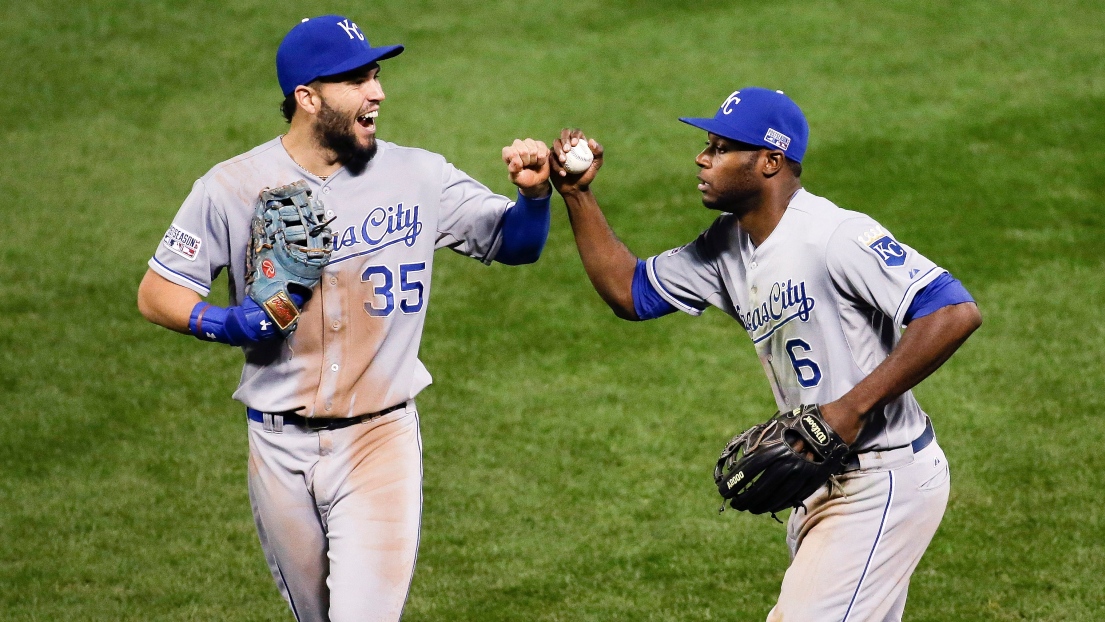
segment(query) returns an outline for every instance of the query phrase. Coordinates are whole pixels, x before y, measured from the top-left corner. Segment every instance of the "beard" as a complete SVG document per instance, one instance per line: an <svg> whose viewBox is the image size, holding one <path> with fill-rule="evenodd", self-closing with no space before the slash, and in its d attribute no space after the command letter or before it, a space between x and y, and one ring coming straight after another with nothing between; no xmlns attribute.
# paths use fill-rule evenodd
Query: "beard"
<svg viewBox="0 0 1105 622"><path fill-rule="evenodd" d="M377 148L375 137L371 138L367 146L361 146L351 126L352 121L348 116L329 106L326 101L322 100L321 109L318 115L315 127L316 138L321 146L333 152L341 163L354 175L359 175L376 154Z"/></svg>

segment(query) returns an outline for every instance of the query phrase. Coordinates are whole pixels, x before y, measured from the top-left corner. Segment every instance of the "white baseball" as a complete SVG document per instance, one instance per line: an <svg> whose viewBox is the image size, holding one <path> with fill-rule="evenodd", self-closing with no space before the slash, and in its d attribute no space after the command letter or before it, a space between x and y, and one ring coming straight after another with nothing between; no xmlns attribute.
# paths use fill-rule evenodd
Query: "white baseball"
<svg viewBox="0 0 1105 622"><path fill-rule="evenodd" d="M580 140L577 144L568 151L566 159L564 163L564 169L571 174L580 174L586 171L590 166L593 161L594 157L592 152L588 146L586 141Z"/></svg>

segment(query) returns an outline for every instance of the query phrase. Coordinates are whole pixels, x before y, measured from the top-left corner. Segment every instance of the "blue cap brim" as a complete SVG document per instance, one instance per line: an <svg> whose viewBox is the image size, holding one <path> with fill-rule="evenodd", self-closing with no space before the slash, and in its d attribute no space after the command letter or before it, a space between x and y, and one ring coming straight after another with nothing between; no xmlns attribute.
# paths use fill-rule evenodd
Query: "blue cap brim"
<svg viewBox="0 0 1105 622"><path fill-rule="evenodd" d="M731 140L733 140L770 149L777 149L777 147L764 145L763 137L755 137L744 133L721 122L714 118L699 118L679 117L680 121L692 126Z"/></svg>
<svg viewBox="0 0 1105 622"><path fill-rule="evenodd" d="M338 75L378 61L394 57L402 53L404 49L404 45L393 45L374 48L369 48L337 65L327 69L314 78L315 79Z"/></svg>

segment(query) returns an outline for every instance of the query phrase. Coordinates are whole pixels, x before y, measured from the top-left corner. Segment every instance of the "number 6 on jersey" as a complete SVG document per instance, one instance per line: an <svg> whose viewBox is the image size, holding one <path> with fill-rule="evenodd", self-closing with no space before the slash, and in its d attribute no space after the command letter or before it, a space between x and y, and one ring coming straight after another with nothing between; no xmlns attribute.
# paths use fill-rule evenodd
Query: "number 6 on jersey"
<svg viewBox="0 0 1105 622"><path fill-rule="evenodd" d="M794 338L785 342L785 347L796 374L799 385L805 388L811 388L817 386L822 378L822 373L816 362L809 358L799 358L796 350L803 354L812 353L812 347L802 339Z"/></svg>

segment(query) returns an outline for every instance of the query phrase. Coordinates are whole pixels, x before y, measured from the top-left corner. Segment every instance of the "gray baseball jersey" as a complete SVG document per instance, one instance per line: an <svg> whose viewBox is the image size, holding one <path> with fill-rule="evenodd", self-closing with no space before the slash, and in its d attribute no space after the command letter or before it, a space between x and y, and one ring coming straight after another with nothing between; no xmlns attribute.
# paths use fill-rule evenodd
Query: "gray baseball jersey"
<svg viewBox="0 0 1105 622"><path fill-rule="evenodd" d="M865 214L841 209L828 200L799 189L776 228L760 246L756 248L733 214L723 214L692 243L648 259L647 273L653 287L675 308L698 316L707 305L716 306L738 321L751 336L781 410L807 403L828 403L841 397L875 369L897 344L905 315L916 293L945 271L900 241ZM906 392L871 417L854 446L858 452L907 446L925 430L926 416L910 392Z"/></svg>
<svg viewBox="0 0 1105 622"><path fill-rule="evenodd" d="M260 190L304 179L323 203L334 234L332 259L302 314L297 330L288 338L244 347L246 361L235 399L263 412L297 411L308 417L349 417L374 412L409 400L431 383L431 376L419 360L418 353L430 291L433 251L445 247L490 264L501 243L499 228L501 217L514 202L497 194L431 152L378 141L378 152L362 174L353 177L344 167L323 181L295 164L278 137L213 168L196 182L149 264L162 277L207 296L213 281L223 268L228 270L231 305L245 299L244 265L252 218Z"/></svg>

